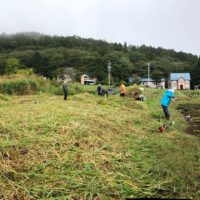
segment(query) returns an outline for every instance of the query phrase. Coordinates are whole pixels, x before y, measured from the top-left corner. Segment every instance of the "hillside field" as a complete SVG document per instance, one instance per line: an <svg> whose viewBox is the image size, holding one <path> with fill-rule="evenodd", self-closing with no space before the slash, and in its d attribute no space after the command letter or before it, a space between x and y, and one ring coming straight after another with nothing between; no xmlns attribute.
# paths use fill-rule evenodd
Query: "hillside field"
<svg viewBox="0 0 200 200"><path fill-rule="evenodd" d="M177 198L200 199L200 137L186 132L189 125L178 108L178 104L185 105L189 103L200 104L200 96L194 97L180 91L175 92L179 99L176 103L171 103L170 108L175 125L163 133L159 132L158 127L165 122L160 105L160 101L163 90L145 88L144 94L148 99L144 102L134 100L130 98L120 98L118 94L110 95L108 99L87 91L74 95L70 95L67 101L63 101L63 96L42 93L18 96L0 95L0 199L13 199L22 200L41 199L48 200L81 199L96 200L136 198ZM96 86L92 89L96 90Z"/></svg>

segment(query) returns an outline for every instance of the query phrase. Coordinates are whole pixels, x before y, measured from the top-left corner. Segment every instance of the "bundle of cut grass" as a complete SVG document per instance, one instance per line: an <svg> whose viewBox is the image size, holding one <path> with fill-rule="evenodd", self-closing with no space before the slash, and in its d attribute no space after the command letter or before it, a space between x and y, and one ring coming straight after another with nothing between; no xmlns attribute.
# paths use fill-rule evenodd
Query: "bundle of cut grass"
<svg viewBox="0 0 200 200"><path fill-rule="evenodd" d="M127 89L127 91L126 96L136 99L143 93L144 89L142 87L136 86L134 86Z"/></svg>

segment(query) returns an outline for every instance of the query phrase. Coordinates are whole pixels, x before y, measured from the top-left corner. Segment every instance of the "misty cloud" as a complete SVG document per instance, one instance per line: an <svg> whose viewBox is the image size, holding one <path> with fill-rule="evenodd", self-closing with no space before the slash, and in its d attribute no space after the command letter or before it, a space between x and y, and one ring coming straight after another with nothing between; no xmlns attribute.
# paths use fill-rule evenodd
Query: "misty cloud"
<svg viewBox="0 0 200 200"><path fill-rule="evenodd" d="M127 42L128 44L139 45L145 44L156 47L160 46L164 48L173 49L199 55L200 53L199 41L200 29L198 22L200 18L199 7L200 9L200 0L111 0L1 0L0 15L0 32L11 33L30 31L34 31L46 34L55 35L61 35L66 36L75 35L88 38L103 39L109 42L118 42L122 43Z"/></svg>

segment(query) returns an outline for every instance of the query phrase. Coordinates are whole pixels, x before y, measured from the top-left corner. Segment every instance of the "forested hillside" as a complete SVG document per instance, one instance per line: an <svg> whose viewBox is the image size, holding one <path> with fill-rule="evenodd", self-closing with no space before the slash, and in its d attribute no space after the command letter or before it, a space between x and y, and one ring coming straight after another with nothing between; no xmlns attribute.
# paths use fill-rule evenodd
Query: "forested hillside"
<svg viewBox="0 0 200 200"><path fill-rule="evenodd" d="M99 81L107 82L107 64L110 59L112 66L112 80L115 84L122 80L127 81L128 77L133 76L137 81L137 77L147 77L147 62L151 62L151 77L157 80L163 77L167 79L170 72L190 72L192 77L192 84L200 84L200 60L198 56L182 52L177 52L172 49L168 50L161 47L157 48L143 45L142 46L138 46L116 43L111 43L101 40L87 39L75 36L68 37L58 36L50 36L33 32L29 33L20 33L12 35L2 34L0 36L0 74L7 74L15 72L18 69L33 68L34 72L51 78L55 77L65 69L63 68L73 68L75 72L73 77L79 81L80 74L85 73L97 77Z"/></svg>

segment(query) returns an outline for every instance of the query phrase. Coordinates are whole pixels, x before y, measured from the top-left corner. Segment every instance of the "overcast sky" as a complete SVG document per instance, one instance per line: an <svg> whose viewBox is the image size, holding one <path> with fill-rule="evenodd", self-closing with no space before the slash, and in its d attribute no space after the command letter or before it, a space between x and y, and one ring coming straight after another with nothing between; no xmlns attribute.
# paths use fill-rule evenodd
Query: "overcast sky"
<svg viewBox="0 0 200 200"><path fill-rule="evenodd" d="M86 38L101 39L110 42L125 43L135 45L150 45L154 47L161 47L200 55L200 0L0 0L0 33L11 33L33 31L51 35L68 36L75 35Z"/></svg>

